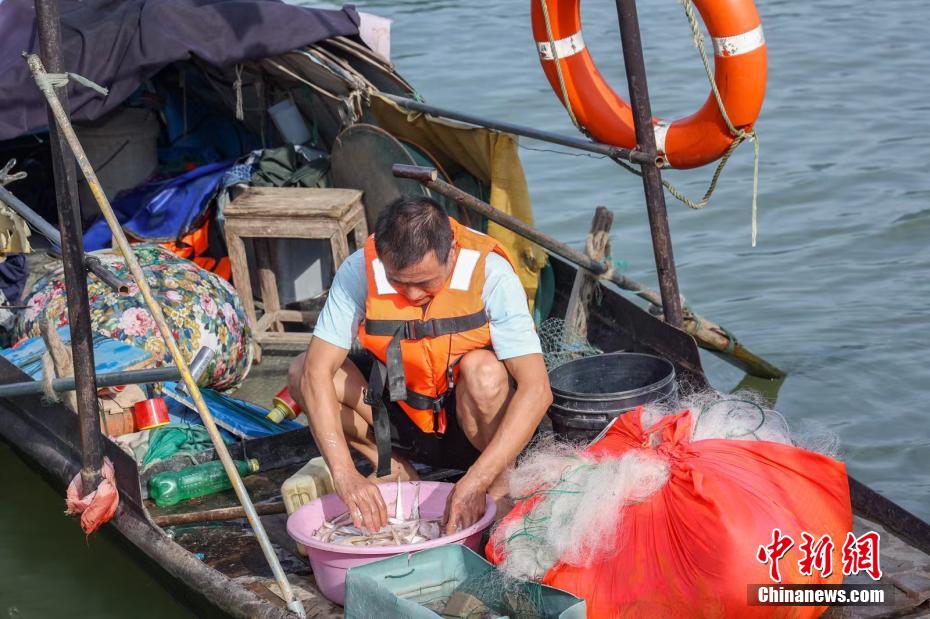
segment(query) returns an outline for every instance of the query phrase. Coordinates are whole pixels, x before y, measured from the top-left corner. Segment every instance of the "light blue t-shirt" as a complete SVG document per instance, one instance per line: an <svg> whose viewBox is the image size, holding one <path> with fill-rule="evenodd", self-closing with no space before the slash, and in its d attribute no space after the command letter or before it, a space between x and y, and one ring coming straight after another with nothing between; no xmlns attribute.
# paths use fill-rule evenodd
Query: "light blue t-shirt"
<svg viewBox="0 0 930 619"><path fill-rule="evenodd" d="M525 292L518 277L506 259L492 252L486 258L484 287L481 295L489 321L492 346L498 359L502 360L533 353L541 353L541 347L528 306ZM314 336L341 348L350 349L357 335L360 324L364 318L367 293L367 279L364 250L360 249L352 254L337 270L327 300L315 326Z"/></svg>

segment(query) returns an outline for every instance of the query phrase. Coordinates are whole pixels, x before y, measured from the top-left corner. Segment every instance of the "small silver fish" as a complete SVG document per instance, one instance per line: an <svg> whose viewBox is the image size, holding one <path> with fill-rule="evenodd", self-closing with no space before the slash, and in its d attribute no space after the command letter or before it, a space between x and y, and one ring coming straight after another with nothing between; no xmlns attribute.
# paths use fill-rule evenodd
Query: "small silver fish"
<svg viewBox="0 0 930 619"><path fill-rule="evenodd" d="M396 499L394 505L394 516L388 518L388 524L377 532L370 533L354 526L350 513L341 514L330 521L325 520L312 537L325 543L353 546L386 546L415 544L442 537L440 524L441 518L421 518L420 509L420 486L416 484L414 498L409 517L405 517L400 482L398 481Z"/></svg>

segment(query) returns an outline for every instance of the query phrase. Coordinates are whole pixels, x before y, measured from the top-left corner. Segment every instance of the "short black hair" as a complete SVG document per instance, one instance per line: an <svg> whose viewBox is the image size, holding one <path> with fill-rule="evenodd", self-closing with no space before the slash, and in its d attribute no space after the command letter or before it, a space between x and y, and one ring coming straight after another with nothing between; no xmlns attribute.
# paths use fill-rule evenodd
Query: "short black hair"
<svg viewBox="0 0 930 619"><path fill-rule="evenodd" d="M374 240L377 253L383 262L393 269L404 269L422 260L430 251L434 251L440 264L445 264L448 258L453 238L449 217L438 203L429 197L417 196L403 196L389 205L379 216L376 223Z"/></svg>

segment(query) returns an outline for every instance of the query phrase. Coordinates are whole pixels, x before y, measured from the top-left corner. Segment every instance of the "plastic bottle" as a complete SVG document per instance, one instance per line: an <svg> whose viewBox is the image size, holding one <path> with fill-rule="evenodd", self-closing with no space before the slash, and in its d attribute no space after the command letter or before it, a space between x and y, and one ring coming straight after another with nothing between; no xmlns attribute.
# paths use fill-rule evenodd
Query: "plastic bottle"
<svg viewBox="0 0 930 619"><path fill-rule="evenodd" d="M288 387L284 387L273 399L273 407L267 415L267 418L275 423L280 423L285 420L289 420L293 419L302 412L299 405L290 394Z"/></svg>
<svg viewBox="0 0 930 619"><path fill-rule="evenodd" d="M221 461L217 460L185 468L179 471L169 471L157 474L149 481L149 495L159 507L167 507L186 500L211 494L230 489L232 485L224 469ZM259 462L255 458L247 461L233 460L240 475L244 477L259 471Z"/></svg>

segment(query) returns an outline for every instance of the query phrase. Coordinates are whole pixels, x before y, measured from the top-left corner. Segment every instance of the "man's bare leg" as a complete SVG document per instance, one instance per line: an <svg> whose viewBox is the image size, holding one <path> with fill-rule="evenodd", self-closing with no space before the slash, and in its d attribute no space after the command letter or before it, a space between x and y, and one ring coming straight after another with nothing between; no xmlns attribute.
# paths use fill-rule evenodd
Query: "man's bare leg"
<svg viewBox="0 0 930 619"><path fill-rule="evenodd" d="M342 428L349 446L359 452L372 464L373 468L377 469L377 446L369 435L369 429L372 424L372 411L370 406L364 402L363 395L368 383L353 362L346 359L333 378L337 397L342 406L341 411ZM393 453L391 457L391 474L377 479L374 472L370 475L371 479L380 482L418 479L415 470L409 462ZM301 400L300 380L302 379L305 353L300 355L290 366L288 378L289 391L308 416L310 412Z"/></svg>
<svg viewBox="0 0 930 619"><path fill-rule="evenodd" d="M480 451L484 451L497 431L514 391L509 375L503 363L498 360L493 352L486 350L475 350L464 355L460 361L458 380L456 387L456 411L459 425L470 442ZM508 510L506 473L502 473L492 483L488 489L488 493L498 505L498 512L502 517Z"/></svg>

